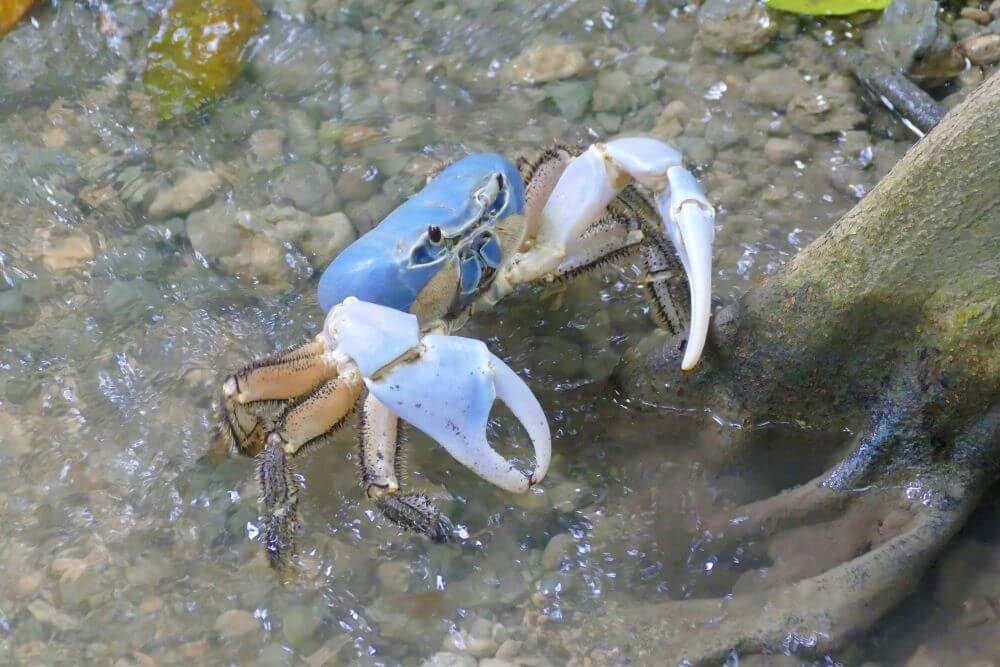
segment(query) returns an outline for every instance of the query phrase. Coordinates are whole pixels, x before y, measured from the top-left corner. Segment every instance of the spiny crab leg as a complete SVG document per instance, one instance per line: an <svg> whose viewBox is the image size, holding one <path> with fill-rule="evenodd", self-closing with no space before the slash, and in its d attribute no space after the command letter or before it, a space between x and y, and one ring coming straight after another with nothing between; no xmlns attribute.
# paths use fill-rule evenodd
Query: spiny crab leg
<svg viewBox="0 0 1000 667"><path fill-rule="evenodd" d="M691 296L691 320L689 337L682 364L684 370L693 369L701 357L708 329L711 295L712 252L715 213L694 177L683 167L680 153L663 142L648 138L624 138L605 143L594 144L566 167L542 210L540 228L529 249L513 258L496 282L499 291L508 291L519 284L541 280L557 275L559 267L585 249L581 240L594 223L603 216L609 204L623 188L634 180L654 193L656 205L687 274Z"/></svg>
<svg viewBox="0 0 1000 667"><path fill-rule="evenodd" d="M324 329L329 354L335 357L339 368L350 362L357 365L369 390L382 405L438 442L457 460L483 478L508 491L522 492L545 478L551 457L551 437L544 413L528 387L503 361L491 354L482 342L461 337L430 334L421 337L416 316L393 309L349 298L329 312ZM536 464L528 475L491 448L486 436L486 424L495 398L504 402L525 428L534 448Z"/></svg>

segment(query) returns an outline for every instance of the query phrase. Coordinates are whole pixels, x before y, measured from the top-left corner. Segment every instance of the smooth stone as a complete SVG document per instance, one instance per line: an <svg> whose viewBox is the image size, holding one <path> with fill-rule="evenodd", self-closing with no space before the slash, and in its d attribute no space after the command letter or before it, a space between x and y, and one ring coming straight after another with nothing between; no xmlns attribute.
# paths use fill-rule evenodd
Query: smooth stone
<svg viewBox="0 0 1000 667"><path fill-rule="evenodd" d="M266 91L279 96L293 98L331 89L337 84L336 70L339 60L338 47L331 42L329 31L312 24L271 19L265 26L258 38L250 57L249 72Z"/></svg>
<svg viewBox="0 0 1000 667"><path fill-rule="evenodd" d="M310 256L315 266L324 266L339 254L357 238L357 232L348 217L343 212L337 212L329 215L314 218L308 236L300 241L301 249Z"/></svg>
<svg viewBox="0 0 1000 667"><path fill-rule="evenodd" d="M864 36L865 51L873 54L904 71L910 68L916 58L926 51L933 43L938 32L938 3L934 0L894 0L882 13L877 22L866 30Z"/></svg>
<svg viewBox="0 0 1000 667"><path fill-rule="evenodd" d="M473 657L469 655L446 652L438 652L422 663L420 667L477 667L477 660Z"/></svg>
<svg viewBox="0 0 1000 667"><path fill-rule="evenodd" d="M382 591L391 594L405 593L409 591L410 583L410 571L405 563L397 561L380 563L376 570L376 575Z"/></svg>
<svg viewBox="0 0 1000 667"><path fill-rule="evenodd" d="M798 71L792 68L781 68L772 70L767 70L756 75L751 79L744 92L744 98L748 103L763 105L775 110L783 111L794 97L808 92L809 86Z"/></svg>
<svg viewBox="0 0 1000 667"><path fill-rule="evenodd" d="M544 90L547 96L554 104L560 116L570 120L577 120L583 117L589 107L595 84L589 80L577 80L553 83L545 86Z"/></svg>
<svg viewBox="0 0 1000 667"><path fill-rule="evenodd" d="M284 614L282 620L282 631L285 638L293 645L297 645L313 636L323 620L315 610L307 607L295 606Z"/></svg>
<svg viewBox="0 0 1000 667"><path fill-rule="evenodd" d="M556 535L550 539L543 552L541 562L543 569L548 572L559 570L565 560L569 559L576 551L576 542L572 535L568 533L562 533Z"/></svg>
<svg viewBox="0 0 1000 667"><path fill-rule="evenodd" d="M571 512L581 507L586 504L586 500L591 492L591 488L584 483L577 481L566 481L558 484L549 491L549 498L552 505L555 510L561 512Z"/></svg>
<svg viewBox="0 0 1000 667"><path fill-rule="evenodd" d="M1000 34L989 34L987 35L978 35L966 38L958 46L959 50L968 57L971 62L976 65L991 65L1000 62Z"/></svg>
<svg viewBox="0 0 1000 667"><path fill-rule="evenodd" d="M194 250L209 259L231 256L238 254L243 244L243 233L238 223L237 214L225 202L218 202L210 207L193 213L186 218L185 232Z"/></svg>
<svg viewBox="0 0 1000 667"><path fill-rule="evenodd" d="M238 609L225 611L217 617L213 627L224 639L233 639L243 637L255 632L261 627L259 622L250 612Z"/></svg>
<svg viewBox="0 0 1000 667"><path fill-rule="evenodd" d="M221 179L211 170L189 172L180 177L173 185L164 190L157 192L149 208L149 214L156 218L167 218L172 216L185 214L209 201L222 185Z"/></svg>
<svg viewBox="0 0 1000 667"><path fill-rule="evenodd" d="M778 25L770 16L764 4L755 0L706 0L699 8L697 20L699 36L705 45L714 50L725 53L749 54L758 51L771 41L778 31Z"/></svg>
<svg viewBox="0 0 1000 667"><path fill-rule="evenodd" d="M805 158L808 154L808 148L800 142L792 139L777 137L771 137L767 139L764 148L764 156L770 163L779 165L784 164L789 164L796 160Z"/></svg>
<svg viewBox="0 0 1000 667"><path fill-rule="evenodd" d="M574 77L582 73L588 64L581 50L575 46L567 44L552 44L530 48L512 60L507 69L508 75L512 80L533 84L540 84Z"/></svg>
<svg viewBox="0 0 1000 667"><path fill-rule="evenodd" d="M304 161L287 165L272 183L272 194L276 204L290 204L303 211L316 215L331 213L337 208L339 202L332 179L326 167L316 162Z"/></svg>

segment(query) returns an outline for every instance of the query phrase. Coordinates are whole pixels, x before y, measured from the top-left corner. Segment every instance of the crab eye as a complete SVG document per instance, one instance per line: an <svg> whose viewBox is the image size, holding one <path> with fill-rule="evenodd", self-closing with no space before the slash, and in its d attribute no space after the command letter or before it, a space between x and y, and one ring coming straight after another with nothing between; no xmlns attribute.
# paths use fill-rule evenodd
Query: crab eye
<svg viewBox="0 0 1000 667"><path fill-rule="evenodd" d="M498 190L502 191L505 186L505 182L504 177L502 173L498 173L496 177L497 179Z"/></svg>
<svg viewBox="0 0 1000 667"><path fill-rule="evenodd" d="M430 225L427 231L429 240L433 244L439 244L442 240L443 236L440 227L434 225Z"/></svg>

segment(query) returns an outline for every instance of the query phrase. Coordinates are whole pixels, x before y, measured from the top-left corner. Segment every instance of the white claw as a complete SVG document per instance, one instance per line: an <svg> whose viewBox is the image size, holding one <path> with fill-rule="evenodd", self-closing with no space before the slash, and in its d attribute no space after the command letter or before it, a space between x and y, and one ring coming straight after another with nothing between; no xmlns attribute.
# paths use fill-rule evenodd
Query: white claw
<svg viewBox="0 0 1000 667"><path fill-rule="evenodd" d="M700 359L706 341L711 310L712 264L715 213L692 174L682 167L673 167L668 170L669 192L657 196L657 203L669 235L687 274L691 298L691 312L690 329L682 363L682 370L692 370Z"/></svg>
<svg viewBox="0 0 1000 667"><path fill-rule="evenodd" d="M482 342L466 338L431 334L422 337L419 357L393 366L379 374L376 380L366 377L365 382L371 392L397 415L438 442L457 460L488 481L510 492L523 492L544 478L551 458L551 435L542 409L528 387L503 361L491 354ZM535 453L535 466L530 476L524 473L490 447L486 434L486 425L495 398L500 398L524 426L532 442Z"/></svg>

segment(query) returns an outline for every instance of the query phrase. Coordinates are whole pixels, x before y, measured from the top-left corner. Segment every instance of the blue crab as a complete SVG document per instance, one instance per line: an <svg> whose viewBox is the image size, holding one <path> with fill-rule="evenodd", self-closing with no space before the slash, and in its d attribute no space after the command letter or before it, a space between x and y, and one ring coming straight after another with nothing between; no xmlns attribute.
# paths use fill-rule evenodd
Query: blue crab
<svg viewBox="0 0 1000 667"><path fill-rule="evenodd" d="M580 151L556 146L535 160L514 162L495 154L472 154L452 164L342 253L325 270L318 287L319 303L327 314L321 334L310 342L249 366L228 377L223 384L223 428L233 450L257 457L263 516L263 538L272 563L279 564L290 550L297 525L298 488L289 459L342 424L360 401L360 468L367 497L394 523L444 541L453 533L451 523L425 496L400 490L400 419L423 431L479 476L508 491L524 492L544 479L550 462L551 438L544 412L527 385L480 341L451 335L473 314L491 307L521 285L561 280L628 253L638 253L646 271L645 282L656 322L673 333L688 332L682 369L696 366L706 339L710 310L714 209L674 148L650 138L621 138ZM496 398L504 402L524 427L534 449L534 467L525 471L493 450L486 437L486 423ZM278 401L281 414L271 422L261 415L260 405Z"/></svg>

